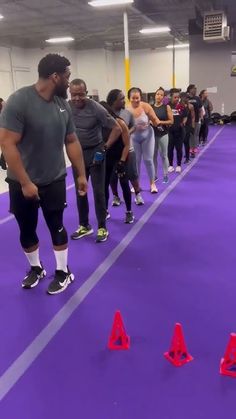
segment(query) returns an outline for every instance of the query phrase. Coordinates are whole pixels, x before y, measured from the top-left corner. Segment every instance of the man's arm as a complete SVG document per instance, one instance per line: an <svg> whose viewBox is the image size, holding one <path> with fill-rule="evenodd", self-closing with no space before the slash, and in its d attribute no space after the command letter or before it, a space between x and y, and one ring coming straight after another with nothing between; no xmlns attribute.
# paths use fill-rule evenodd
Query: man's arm
<svg viewBox="0 0 236 419"><path fill-rule="evenodd" d="M37 186L32 183L29 177L24 168L20 154L17 148L17 144L21 141L21 134L4 128L0 128L0 146L7 164L10 170L15 176L17 180L21 185L23 194L24 194L25 198L32 199L39 199Z"/></svg>
<svg viewBox="0 0 236 419"><path fill-rule="evenodd" d="M195 113L194 106L191 104L189 104L189 106L191 114L192 128L195 129Z"/></svg>
<svg viewBox="0 0 236 419"><path fill-rule="evenodd" d="M79 193L84 196L87 192L87 180L86 178L84 162L82 149L76 134L75 133L71 133L66 136L65 144L68 157L71 162L72 165L76 170L78 174L78 187Z"/></svg>

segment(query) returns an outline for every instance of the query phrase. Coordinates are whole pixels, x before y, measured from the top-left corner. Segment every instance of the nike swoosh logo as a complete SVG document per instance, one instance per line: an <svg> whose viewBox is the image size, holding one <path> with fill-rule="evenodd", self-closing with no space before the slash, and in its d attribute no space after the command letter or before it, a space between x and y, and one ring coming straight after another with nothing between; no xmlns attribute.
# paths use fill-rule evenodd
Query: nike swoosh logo
<svg viewBox="0 0 236 419"><path fill-rule="evenodd" d="M61 287L65 286L69 278L68 275L65 280L63 282L59 282L59 283Z"/></svg>
<svg viewBox="0 0 236 419"><path fill-rule="evenodd" d="M65 112L65 109L61 109L60 107L60 112Z"/></svg>
<svg viewBox="0 0 236 419"><path fill-rule="evenodd" d="M64 227L63 227L57 231L60 232L58 233L62 232Z"/></svg>

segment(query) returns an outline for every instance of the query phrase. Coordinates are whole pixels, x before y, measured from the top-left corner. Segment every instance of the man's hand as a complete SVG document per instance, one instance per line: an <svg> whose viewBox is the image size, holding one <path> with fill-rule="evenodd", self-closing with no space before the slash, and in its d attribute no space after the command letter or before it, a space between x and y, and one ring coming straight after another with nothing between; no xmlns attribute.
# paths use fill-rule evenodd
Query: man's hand
<svg viewBox="0 0 236 419"><path fill-rule="evenodd" d="M22 190L23 194L26 199L36 200L40 200L40 198L38 192L38 188L35 184L30 181L22 185Z"/></svg>
<svg viewBox="0 0 236 419"><path fill-rule="evenodd" d="M80 196L85 196L87 192L88 186L87 180L85 176L78 176L77 180L78 184L78 191Z"/></svg>

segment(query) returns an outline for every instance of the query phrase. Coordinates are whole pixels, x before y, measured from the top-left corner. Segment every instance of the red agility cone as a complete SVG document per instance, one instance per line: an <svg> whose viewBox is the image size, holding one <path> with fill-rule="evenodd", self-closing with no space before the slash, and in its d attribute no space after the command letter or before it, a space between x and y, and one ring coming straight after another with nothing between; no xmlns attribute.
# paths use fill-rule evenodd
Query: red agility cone
<svg viewBox="0 0 236 419"><path fill-rule="evenodd" d="M235 332L230 334L230 339L224 356L221 360L220 369L220 373L227 376L236 377L236 336Z"/></svg>
<svg viewBox="0 0 236 419"><path fill-rule="evenodd" d="M183 332L181 324L177 323L176 323L171 345L169 352L164 353L165 358L170 361L173 365L177 366L181 366L188 362L192 361L193 357L188 353L184 338Z"/></svg>
<svg viewBox="0 0 236 419"><path fill-rule="evenodd" d="M112 350L126 349L124 350L126 350L130 348L130 338L126 333L124 325L120 311L117 311L115 314L113 325L111 333L108 344L108 348Z"/></svg>

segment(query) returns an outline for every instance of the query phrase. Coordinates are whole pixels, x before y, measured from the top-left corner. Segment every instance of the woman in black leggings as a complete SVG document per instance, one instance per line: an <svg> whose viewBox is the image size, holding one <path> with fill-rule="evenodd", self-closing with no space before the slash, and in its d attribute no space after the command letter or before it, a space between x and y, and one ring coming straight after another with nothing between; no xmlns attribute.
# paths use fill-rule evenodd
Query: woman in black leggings
<svg viewBox="0 0 236 419"><path fill-rule="evenodd" d="M106 165L105 184L105 188L106 206L108 210L109 194L109 187L114 167L119 178L121 186L126 207L126 214L124 222L130 224L134 222L134 216L131 207L131 194L127 172L127 166L126 162L128 157L130 145L129 134L128 128L123 120L114 113L107 103L103 101L99 103L106 108L109 113L116 119L120 126L122 130L122 134L118 140L108 149L106 149ZM105 144L109 136L109 129L103 129L103 137ZM107 210L107 218L110 218L109 212Z"/></svg>

